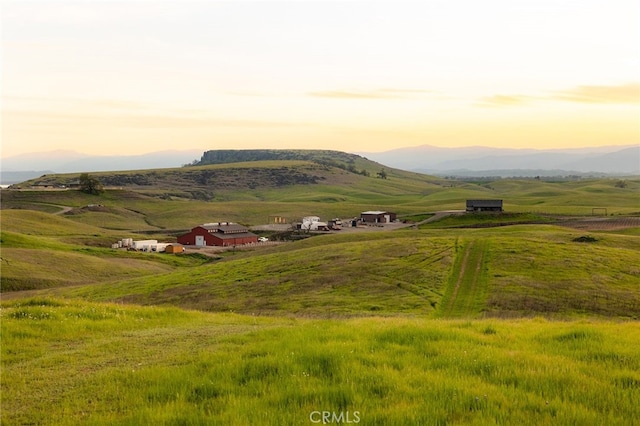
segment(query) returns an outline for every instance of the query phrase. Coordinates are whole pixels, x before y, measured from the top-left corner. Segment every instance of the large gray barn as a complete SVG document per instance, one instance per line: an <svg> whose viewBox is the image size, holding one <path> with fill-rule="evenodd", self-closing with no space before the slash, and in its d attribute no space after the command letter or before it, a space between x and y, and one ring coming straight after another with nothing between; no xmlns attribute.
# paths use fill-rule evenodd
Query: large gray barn
<svg viewBox="0 0 640 426"><path fill-rule="evenodd" d="M503 200L487 199L489 200L466 200L466 212L503 212Z"/></svg>

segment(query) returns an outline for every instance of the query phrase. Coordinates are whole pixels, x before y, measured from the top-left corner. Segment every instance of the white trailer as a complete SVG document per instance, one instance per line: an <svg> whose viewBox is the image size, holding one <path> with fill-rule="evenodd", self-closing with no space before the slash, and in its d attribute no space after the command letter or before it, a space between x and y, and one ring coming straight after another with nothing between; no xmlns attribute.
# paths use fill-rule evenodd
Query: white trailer
<svg viewBox="0 0 640 426"><path fill-rule="evenodd" d="M166 247L171 243L158 243L154 245L151 245L151 251L158 252L164 252L166 251Z"/></svg>
<svg viewBox="0 0 640 426"><path fill-rule="evenodd" d="M151 251L152 246L157 245L159 241L155 240L141 240L137 241L133 241L131 246L134 250L143 251Z"/></svg>

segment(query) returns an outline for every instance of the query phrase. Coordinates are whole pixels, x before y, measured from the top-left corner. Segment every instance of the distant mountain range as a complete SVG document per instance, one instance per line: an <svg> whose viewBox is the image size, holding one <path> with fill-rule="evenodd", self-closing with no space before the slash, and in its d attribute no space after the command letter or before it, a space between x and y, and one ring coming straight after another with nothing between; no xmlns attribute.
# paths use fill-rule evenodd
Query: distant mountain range
<svg viewBox="0 0 640 426"><path fill-rule="evenodd" d="M584 175L588 174L601 175L640 175L640 145L608 146L590 148L542 150L528 149L510 149L483 147L444 148L427 145L402 148L382 152L372 153L362 152L358 154L374 161L396 168L443 176L499 176L503 177L534 176Z"/></svg>
<svg viewBox="0 0 640 426"><path fill-rule="evenodd" d="M108 171L135 170L178 167L199 159L202 154L203 150L173 150L154 152L141 155L132 155L128 156L122 155L98 156L84 154L73 151L59 150L47 152L23 154L11 157L3 158L1 163L0 184L12 184L35 178L45 174Z"/></svg>
<svg viewBox="0 0 640 426"><path fill-rule="evenodd" d="M416 147L409 147L374 153L366 152L354 153L390 167L429 174L444 176L474 177L483 176L518 177L537 176L598 175L640 175L640 145L608 146L589 148L548 150L491 148L481 146L457 148L447 148L424 145ZM12 184L35 178L45 174L152 169L178 167L200 159L203 154L203 150L171 150L131 156L120 155L104 156L94 156L71 151L57 151L25 154L1 159L0 184Z"/></svg>

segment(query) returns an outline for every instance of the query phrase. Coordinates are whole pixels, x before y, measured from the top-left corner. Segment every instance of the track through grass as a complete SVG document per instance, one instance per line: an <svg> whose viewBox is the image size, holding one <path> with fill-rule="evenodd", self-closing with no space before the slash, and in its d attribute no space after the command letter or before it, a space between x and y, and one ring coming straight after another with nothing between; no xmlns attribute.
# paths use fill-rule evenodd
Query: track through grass
<svg viewBox="0 0 640 426"><path fill-rule="evenodd" d="M487 280L485 274L485 255L488 245L487 240L482 240L478 239L468 242L465 246L454 266L454 268L438 314L443 317L459 317L476 316L481 310L484 304L487 292Z"/></svg>

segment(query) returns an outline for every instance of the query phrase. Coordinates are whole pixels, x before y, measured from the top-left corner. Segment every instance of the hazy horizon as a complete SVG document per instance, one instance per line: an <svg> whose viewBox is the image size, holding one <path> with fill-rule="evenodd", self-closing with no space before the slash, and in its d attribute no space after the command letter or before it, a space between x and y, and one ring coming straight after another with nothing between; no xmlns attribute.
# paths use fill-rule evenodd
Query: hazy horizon
<svg viewBox="0 0 640 426"><path fill-rule="evenodd" d="M494 147L482 145L474 145L450 147L441 145L421 144L422 145L404 146L387 149L380 151L349 151L337 150L354 154L376 153L380 154L391 151L417 149L427 147L437 149L497 149L531 151L559 152L566 151L576 151L611 152L627 148L639 146L639 144L630 144L610 145L588 146L544 148L512 147ZM38 151L26 152L10 156L2 157L7 159L21 156L40 155L73 155L98 157L121 156L142 156L154 154L178 152L205 152L211 150L222 149L236 149L231 147L229 148L180 148L155 150L131 154L110 153L100 154L92 154L85 152L72 149L54 149L42 151ZM249 147L237 149L279 149L281 148L254 148ZM324 148L299 148L302 149L326 149Z"/></svg>
<svg viewBox="0 0 640 426"><path fill-rule="evenodd" d="M68 150L91 155L135 155L170 150L249 149L330 149L351 152L378 152L425 145L453 148L475 146L522 149L563 149L640 144L640 41L637 36L640 6L635 1L592 1L575 2L530 1L330 2L217 1L151 2L142 0L69 2L5 0L2 4L2 158L36 152Z"/></svg>

